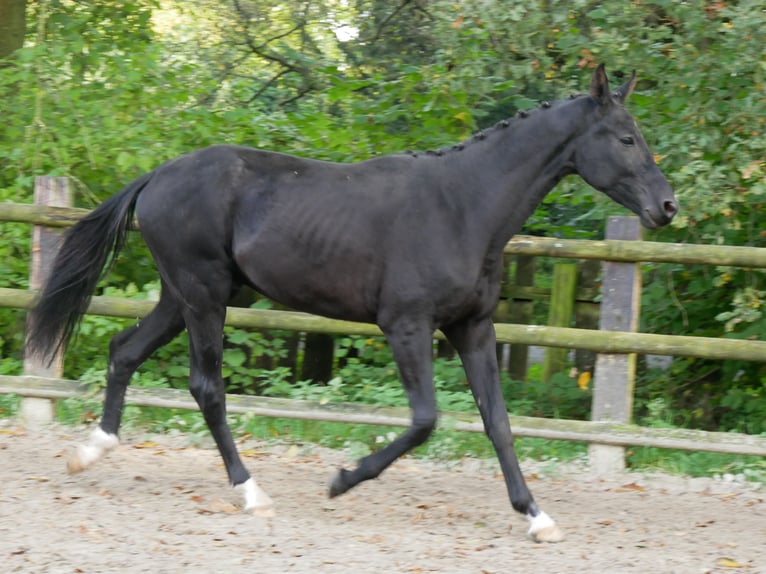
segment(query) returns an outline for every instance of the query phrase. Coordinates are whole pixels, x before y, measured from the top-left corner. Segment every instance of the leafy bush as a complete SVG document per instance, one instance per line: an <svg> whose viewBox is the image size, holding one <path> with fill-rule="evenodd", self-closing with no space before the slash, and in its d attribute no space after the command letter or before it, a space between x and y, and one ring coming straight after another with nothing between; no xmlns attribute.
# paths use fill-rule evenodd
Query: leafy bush
<svg viewBox="0 0 766 574"><path fill-rule="evenodd" d="M395 15L381 2L331 3L314 2L297 16L286 2L267 19L242 19L225 3L136 1L127 3L59 2L28 3L27 44L0 68L0 104L4 137L0 139L0 201L29 202L35 175L67 175L75 182L78 205L91 207L136 176L181 153L213 143L240 143L339 161L449 144L543 99L557 98L586 87L593 65L605 61L615 82L637 67L639 84L629 104L679 197L682 209L672 228L648 234L648 238L663 241L765 246L761 224L766 196L763 38L766 16L757 0L709 3L666 0L627 3L536 1L513 5L472 0L460 3L433 0L425 17L418 2L405 3ZM671 334L766 338L766 324L759 311L766 289L762 270L651 265L646 267L641 330ZM654 399L667 401L675 424L763 432L766 407L766 372L760 363L675 359L669 371L643 368L636 392L637 418L649 416ZM291 350L288 338L226 330L225 376L230 389L240 392L283 392L293 376L280 363ZM604 215L620 209L574 180L563 182L528 222L525 232L574 237L599 237ZM342 356L336 370L344 390L322 387L317 391L396 402L402 399L386 349L356 339L339 343ZM503 381L506 396L518 412L579 417L587 411L587 397L564 374L542 387L533 372L528 383ZM66 361L67 377L105 370L108 338L127 322L89 316ZM145 247L135 238L100 291L146 297L156 285L156 274ZM29 226L3 223L0 247L0 287L28 287ZM187 344L182 336L156 353L137 375L140 381L186 386ZM23 313L0 309L0 369L9 373L20 368L23 342ZM463 379L454 364L437 362L437 384L443 404L468 406ZM358 36L341 41L328 31L328 14L357 29ZM241 38L280 39L259 52Z"/></svg>

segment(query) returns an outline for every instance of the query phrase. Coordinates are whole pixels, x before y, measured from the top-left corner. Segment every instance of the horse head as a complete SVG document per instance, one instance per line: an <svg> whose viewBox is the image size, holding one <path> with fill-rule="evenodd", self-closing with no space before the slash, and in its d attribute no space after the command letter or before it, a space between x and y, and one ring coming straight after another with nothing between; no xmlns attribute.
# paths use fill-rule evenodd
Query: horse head
<svg viewBox="0 0 766 574"><path fill-rule="evenodd" d="M639 216L642 224L651 229L668 224L678 211L678 204L669 183L656 164L653 156L634 119L624 106L636 83L635 71L625 84L612 92L602 63L594 72L589 93L589 119L586 130L578 137L575 146L575 171L589 184Z"/></svg>

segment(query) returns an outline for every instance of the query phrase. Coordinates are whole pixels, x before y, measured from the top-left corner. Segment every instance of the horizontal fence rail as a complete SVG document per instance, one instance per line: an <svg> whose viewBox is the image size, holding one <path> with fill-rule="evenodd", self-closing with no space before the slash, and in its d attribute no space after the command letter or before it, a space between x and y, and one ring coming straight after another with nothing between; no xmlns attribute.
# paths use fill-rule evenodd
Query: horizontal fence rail
<svg viewBox="0 0 766 574"><path fill-rule="evenodd" d="M766 437L734 433L711 432L695 430L650 428L624 424L516 416L509 416L515 436L576 441L621 446L640 446L746 455L766 456ZM411 424L410 409L390 407L371 407L366 405L329 403L323 404L316 402L255 396L226 394L227 411L231 413L318 421L405 427ZM88 396L101 399L101 393L93 393L90 386L76 381L26 376L0 375L0 393L18 394L30 397L56 399ZM127 405L198 410L198 405L188 392L176 389L129 387L126 398ZM485 432L479 416L467 413L441 412L439 428L468 432Z"/></svg>
<svg viewBox="0 0 766 574"><path fill-rule="evenodd" d="M678 336L504 323L496 323L497 343L581 349L606 354L632 353L755 361L766 361L766 341L739 340L723 338ZM579 441L614 446L640 446L749 455L766 456L766 436L679 429L657 429L628 424L510 416L516 436ZM766 248L695 245L609 239L600 241L517 236L505 248L506 254L626 262L647 262L716 265L749 268L766 268ZM409 427L411 414L408 409L349 404L322 404L313 402L240 395L227 395L228 412L310 420ZM376 325L336 320L298 312L228 307L225 324L236 327L381 337L382 332ZM42 377L0 375L0 392L42 399L100 396L101 390L76 381ZM60 228L72 226L90 210L0 202L0 221L32 224ZM197 404L186 391L166 388L153 389L130 387L126 402L133 405L197 410ZM135 320L145 316L155 307L156 301L97 296L92 298L87 313ZM442 428L471 432L484 432L479 416L463 413L441 413L440 424ZM35 292L27 290L0 288L0 307L28 309L34 305ZM533 292L535 287L521 287L523 297ZM444 336L437 331L436 339Z"/></svg>
<svg viewBox="0 0 766 574"><path fill-rule="evenodd" d="M642 241L610 240L597 241L525 236L516 236L505 246L505 253L515 255L541 256L626 262L656 262L715 265L751 268L766 268L766 248L735 246L684 244ZM67 208L0 202L0 221L25 223L55 227L71 227L90 210L79 208Z"/></svg>
<svg viewBox="0 0 766 574"><path fill-rule="evenodd" d="M523 236L516 236L505 247L505 253L516 255L542 256L624 262L646 262L713 265L749 268L766 268L766 248L738 246L689 244L619 240L586 240L564 239Z"/></svg>
<svg viewBox="0 0 766 574"><path fill-rule="evenodd" d="M495 327L498 342L581 349L607 353L632 353L755 361L766 361L766 341L667 335L572 328L498 323ZM383 336L382 332L376 325L331 319L299 312L228 307L225 324L235 327L368 336ZM87 314L136 319L144 318L154 307L157 302L101 296L95 296L91 301ZM31 308L36 294L30 291L0 288L0 307ZM435 338L445 338L438 331Z"/></svg>

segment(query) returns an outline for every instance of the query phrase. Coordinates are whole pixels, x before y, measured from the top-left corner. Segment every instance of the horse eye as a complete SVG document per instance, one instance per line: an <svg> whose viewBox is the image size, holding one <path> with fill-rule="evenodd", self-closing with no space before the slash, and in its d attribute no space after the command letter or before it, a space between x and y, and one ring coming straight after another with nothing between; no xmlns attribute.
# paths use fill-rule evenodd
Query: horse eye
<svg viewBox="0 0 766 574"><path fill-rule="evenodd" d="M635 143L633 138L629 136L625 136L625 137L620 138L621 143L627 146L631 146Z"/></svg>

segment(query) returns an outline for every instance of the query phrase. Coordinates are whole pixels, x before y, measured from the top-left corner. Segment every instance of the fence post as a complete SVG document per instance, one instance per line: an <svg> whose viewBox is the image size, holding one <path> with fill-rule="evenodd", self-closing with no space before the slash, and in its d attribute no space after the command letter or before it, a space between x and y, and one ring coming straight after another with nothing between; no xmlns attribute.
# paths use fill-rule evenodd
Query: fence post
<svg viewBox="0 0 766 574"><path fill-rule="evenodd" d="M575 323L578 328L599 329L600 304L592 300L582 301L578 300L575 304ZM578 260L578 277L577 281L578 289L594 289L601 274L601 260ZM587 371L593 373L597 352L581 349L575 349L575 363L579 373Z"/></svg>
<svg viewBox="0 0 766 574"><path fill-rule="evenodd" d="M39 290L46 281L59 247L61 232L41 226L35 225L33 229L29 285L31 290ZM72 207L72 197L68 177L35 177L34 200L37 205L63 207ZM52 400L32 397L24 397L21 404L21 416L27 426L38 427L51 423L54 417L54 404ZM24 375L60 378L63 371L63 354L56 355L49 365L37 358L25 357L24 364Z"/></svg>
<svg viewBox="0 0 766 574"><path fill-rule="evenodd" d="M493 313L492 318L493 322L498 323L505 323L509 322L512 301L511 256L504 253L501 280L501 286L498 303ZM510 345L506 343L496 343L496 354L499 370L502 371L508 368L508 364ZM439 341L439 356L443 356L441 352L442 348L441 343L447 341Z"/></svg>
<svg viewBox="0 0 766 574"><path fill-rule="evenodd" d="M631 421L635 378L636 354L598 354L596 361L592 408L592 420L627 423ZM640 308L641 275L639 263L625 263L605 261L603 270L601 310L599 328L605 331L624 331L633 332L637 330ZM594 444L589 445L589 464L594 473L603 475L625 471L624 447ZM639 219L634 216L616 216L607 218L606 239L631 240L641 240L641 230Z"/></svg>
<svg viewBox="0 0 766 574"><path fill-rule="evenodd" d="M300 375L300 380L311 380L315 383L325 383L331 379L334 359L334 347L335 345L334 336L320 333L306 333L304 341L304 352Z"/></svg>
<svg viewBox="0 0 766 574"><path fill-rule="evenodd" d="M554 265L548 324L555 327L571 327L574 313L578 269L576 263L568 262L559 262ZM570 349L547 347L544 356L542 378L544 382L548 382L554 374L565 370L567 363L567 356Z"/></svg>
<svg viewBox="0 0 766 574"><path fill-rule="evenodd" d="M528 357L528 345L513 342L510 347L508 366L508 373L513 380L525 381L527 377ZM533 286L535 277L535 257L522 255L516 257L514 284L518 286ZM533 300L512 300L510 310L510 322L518 324L530 324L533 316Z"/></svg>

